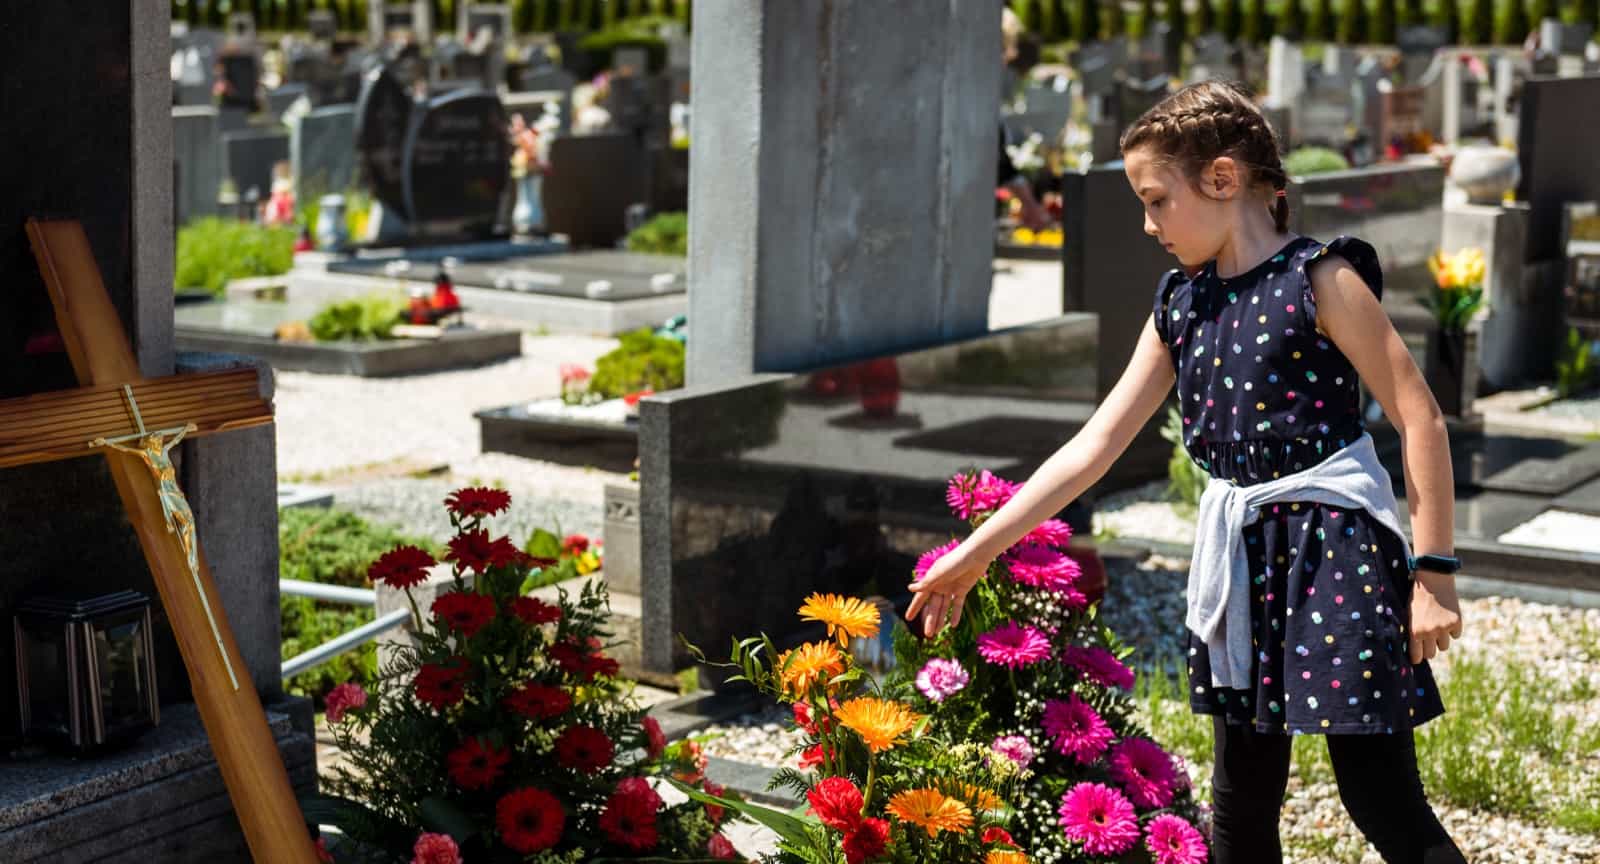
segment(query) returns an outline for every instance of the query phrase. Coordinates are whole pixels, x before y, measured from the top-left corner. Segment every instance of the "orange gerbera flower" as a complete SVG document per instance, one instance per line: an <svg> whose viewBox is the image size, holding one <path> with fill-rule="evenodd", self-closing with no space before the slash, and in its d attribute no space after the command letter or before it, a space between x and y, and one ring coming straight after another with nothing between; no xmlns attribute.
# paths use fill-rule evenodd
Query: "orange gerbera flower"
<svg viewBox="0 0 1600 864"><path fill-rule="evenodd" d="M829 642L805 643L795 650L785 652L778 657L776 669L782 687L787 692L801 697L809 692L814 684L826 682L844 671L844 660L838 649Z"/></svg>
<svg viewBox="0 0 1600 864"><path fill-rule="evenodd" d="M897 739L915 726L923 718L901 703L869 697L859 697L845 702L835 712L836 719L844 726L857 733L874 753L890 749L897 743Z"/></svg>
<svg viewBox="0 0 1600 864"><path fill-rule="evenodd" d="M1028 864L1029 860L1025 854L1019 851L1007 849L998 849L988 852L984 860L984 864Z"/></svg>
<svg viewBox="0 0 1600 864"><path fill-rule="evenodd" d="M870 605L859 599L830 594L811 594L799 610L799 616L802 620L815 621L825 624L829 636L837 639L840 647L846 646L850 638L856 637L869 638L876 636L879 629L879 612L876 606Z"/></svg>
<svg viewBox="0 0 1600 864"><path fill-rule="evenodd" d="M886 812L900 820L924 828L931 839L942 831L964 831L974 823L971 809L959 799L948 797L936 789L924 788L903 791L893 796L886 808Z"/></svg>
<svg viewBox="0 0 1600 864"><path fill-rule="evenodd" d="M1001 809L1004 805L999 797L989 789L970 783L958 784L957 789L951 790L961 799L971 804L973 808L982 811L993 811Z"/></svg>

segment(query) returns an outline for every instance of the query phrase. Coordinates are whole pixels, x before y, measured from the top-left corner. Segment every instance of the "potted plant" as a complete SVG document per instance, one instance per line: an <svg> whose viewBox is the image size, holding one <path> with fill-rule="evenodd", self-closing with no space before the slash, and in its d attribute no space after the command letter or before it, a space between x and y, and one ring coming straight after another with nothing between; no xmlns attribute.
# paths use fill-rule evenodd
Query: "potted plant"
<svg viewBox="0 0 1600 864"><path fill-rule="evenodd" d="M1429 258L1428 266L1435 279L1435 289L1421 301L1434 315L1436 326L1428 335L1424 368L1424 373L1443 414L1460 417L1470 400L1466 379L1469 370L1469 324L1482 307L1486 264L1482 250L1469 246L1449 256L1440 251Z"/></svg>

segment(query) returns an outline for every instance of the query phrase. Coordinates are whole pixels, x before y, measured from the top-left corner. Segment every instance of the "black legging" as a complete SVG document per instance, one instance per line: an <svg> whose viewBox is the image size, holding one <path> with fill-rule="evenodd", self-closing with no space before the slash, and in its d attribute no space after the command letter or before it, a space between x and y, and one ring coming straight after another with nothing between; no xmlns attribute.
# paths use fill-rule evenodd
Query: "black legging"
<svg viewBox="0 0 1600 864"><path fill-rule="evenodd" d="M1326 735L1328 749L1343 804L1360 830L1389 864L1464 864L1465 859L1438 821L1426 799L1418 772L1412 734L1408 732L1389 734ZM1214 718L1215 766L1213 777L1213 860L1218 864L1272 864L1283 861L1278 826L1290 767L1291 739L1288 735L1259 733L1243 725L1230 725L1220 717Z"/></svg>

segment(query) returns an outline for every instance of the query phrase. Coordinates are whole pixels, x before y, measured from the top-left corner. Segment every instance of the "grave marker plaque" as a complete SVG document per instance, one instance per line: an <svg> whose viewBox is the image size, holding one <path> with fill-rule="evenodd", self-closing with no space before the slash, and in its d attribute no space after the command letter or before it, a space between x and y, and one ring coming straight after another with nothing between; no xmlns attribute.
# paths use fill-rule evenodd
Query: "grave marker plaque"
<svg viewBox="0 0 1600 864"><path fill-rule="evenodd" d="M438 233L485 233L492 230L509 177L510 144L506 132L508 123L503 106L495 95L478 92L456 92L431 99L408 133L404 153L404 195L408 217L415 227Z"/></svg>

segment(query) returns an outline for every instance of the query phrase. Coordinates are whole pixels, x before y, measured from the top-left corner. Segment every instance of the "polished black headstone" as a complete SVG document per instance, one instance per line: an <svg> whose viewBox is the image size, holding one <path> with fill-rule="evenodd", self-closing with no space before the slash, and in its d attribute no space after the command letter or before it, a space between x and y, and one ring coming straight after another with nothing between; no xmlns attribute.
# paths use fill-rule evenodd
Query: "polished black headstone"
<svg viewBox="0 0 1600 864"><path fill-rule="evenodd" d="M1595 157L1595 141L1589 128L1573 128L1574 119L1600 116L1600 75L1574 78L1530 78L1524 82L1520 100L1517 150L1522 171L1516 197L1532 206L1525 260L1534 261L1565 258L1561 235L1562 206L1569 202L1600 200L1600 160Z"/></svg>
<svg viewBox="0 0 1600 864"><path fill-rule="evenodd" d="M363 177L383 206L403 218L408 218L404 182L404 159L406 136L414 106L412 98L387 64L368 72L357 106L356 125L356 140Z"/></svg>
<svg viewBox="0 0 1600 864"><path fill-rule="evenodd" d="M485 234L493 229L503 194L509 182L510 151L505 110L493 93L462 91L433 98L422 108L406 139L404 162L404 187L406 211L414 229L441 234Z"/></svg>
<svg viewBox="0 0 1600 864"><path fill-rule="evenodd" d="M225 176L232 180L240 197L247 196L251 189L255 189L259 200L265 201L270 194L276 164L290 160L290 133L280 128L256 130L252 129L224 133L221 137Z"/></svg>
<svg viewBox="0 0 1600 864"><path fill-rule="evenodd" d="M631 205L648 201L649 193L645 151L633 136L620 133L560 137L551 142L550 153L551 168L541 185L546 228L552 232L567 235L574 247L612 247L626 234L625 211Z"/></svg>

